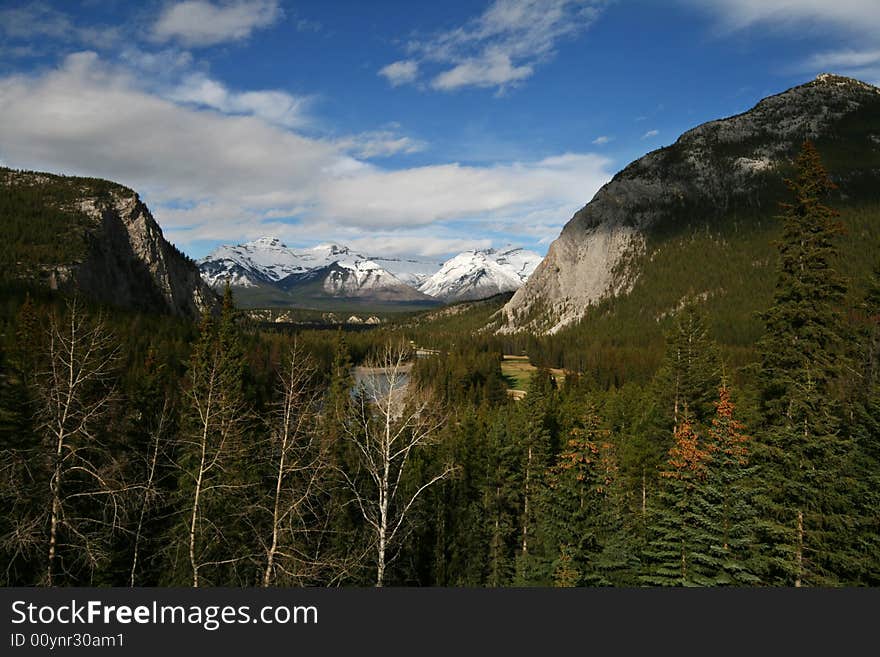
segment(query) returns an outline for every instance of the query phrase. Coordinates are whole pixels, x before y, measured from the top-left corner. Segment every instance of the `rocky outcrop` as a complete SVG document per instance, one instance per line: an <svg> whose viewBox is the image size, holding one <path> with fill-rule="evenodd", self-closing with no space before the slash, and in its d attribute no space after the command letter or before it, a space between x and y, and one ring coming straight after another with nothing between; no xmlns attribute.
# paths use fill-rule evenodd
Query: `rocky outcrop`
<svg viewBox="0 0 880 657"><path fill-rule="evenodd" d="M761 186L780 178L779 168L788 166L804 139L829 139L841 134L843 140L870 143L880 115L880 89L849 78L825 74L808 83L760 101L750 112L707 123L685 133L672 145L646 155L623 169L572 217L526 284L521 287L495 318L500 332L527 330L550 334L581 319L590 306L609 296L623 294L630 290L639 276L636 264L652 234L663 228L696 216L721 216L730 209L761 203Z"/></svg>
<svg viewBox="0 0 880 657"><path fill-rule="evenodd" d="M206 309L213 311L219 307L218 295L203 281L195 264L166 240L149 210L134 191L122 186L100 181L32 173L7 171L2 184L27 186L38 191L41 185L66 188L65 201L58 209L70 217L70 223L78 226L76 238L84 243L77 257L70 261L40 262L21 267L19 277L30 277L36 266L42 273L39 279L56 289L81 292L101 302L125 308L196 318ZM49 204L58 194L47 193L44 197Z"/></svg>

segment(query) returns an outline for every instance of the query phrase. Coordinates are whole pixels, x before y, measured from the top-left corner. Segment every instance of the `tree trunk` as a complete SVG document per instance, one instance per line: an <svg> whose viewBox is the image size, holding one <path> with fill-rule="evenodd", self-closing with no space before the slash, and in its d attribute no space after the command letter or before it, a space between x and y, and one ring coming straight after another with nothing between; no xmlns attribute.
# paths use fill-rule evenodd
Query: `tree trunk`
<svg viewBox="0 0 880 657"><path fill-rule="evenodd" d="M200 461L193 498L193 502L189 534L189 555L192 572L192 586L197 589L199 585L199 567L196 560L196 551L197 523L200 505L200 497L205 469L209 422L213 390L209 390L207 408L203 421L203 425L201 441L201 452Z"/></svg>
<svg viewBox="0 0 880 657"><path fill-rule="evenodd" d="M278 547L278 536L281 492L284 472L289 427L288 420L286 416L285 421L284 438L282 442L281 454L279 460L279 465L277 474L273 514L272 533L272 539L270 547L267 554L267 563L264 571L263 580L263 587L267 587L270 585L271 575L274 565L274 560Z"/></svg>
<svg viewBox="0 0 880 657"><path fill-rule="evenodd" d="M50 488L52 496L52 503L50 519L50 529L48 553L47 574L47 586L53 586L53 578L54 564L56 553L58 520L60 513L60 479L61 471L60 464L57 464L51 482Z"/></svg>
<svg viewBox="0 0 880 657"><path fill-rule="evenodd" d="M803 557L803 512L800 508L797 512L797 525L796 548L795 558L796 564L796 575L794 585L796 587L802 587Z"/></svg>
<svg viewBox="0 0 880 657"><path fill-rule="evenodd" d="M158 457L159 443L161 436L168 402L166 397L166 403L161 415L159 426L156 430L150 467L146 488L140 511L135 537L133 552L132 564L130 574L130 586L134 588L137 567L139 558L139 547L142 534L143 524L147 507L147 499L153 484Z"/></svg>
<svg viewBox="0 0 880 657"><path fill-rule="evenodd" d="M527 463L525 475L524 490L524 511L523 520L522 543L522 555L525 556L528 552L529 507L529 489L532 460L532 447L529 445L527 456Z"/></svg>

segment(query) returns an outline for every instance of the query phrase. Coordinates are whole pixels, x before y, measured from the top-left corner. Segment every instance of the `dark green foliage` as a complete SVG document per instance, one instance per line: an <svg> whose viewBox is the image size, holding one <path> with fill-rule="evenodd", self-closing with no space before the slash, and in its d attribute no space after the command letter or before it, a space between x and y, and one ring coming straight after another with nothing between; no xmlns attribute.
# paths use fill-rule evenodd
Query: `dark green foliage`
<svg viewBox="0 0 880 657"><path fill-rule="evenodd" d="M134 195L132 191L105 180L67 177L41 173L28 172L29 178L21 179L14 170L0 168L0 221L4 238L0 244L0 279L22 278L27 274L38 274L47 266L76 263L85 256L87 248L85 229L91 227L94 221L76 207L85 195L97 199L108 198L113 191Z"/></svg>
<svg viewBox="0 0 880 657"><path fill-rule="evenodd" d="M851 522L845 494L851 474L846 468L851 449L841 428L834 388L845 370L844 331L840 309L847 290L843 279L836 269L837 251L835 236L842 231L835 212L823 203L835 186L829 179L814 146L807 141L797 161L797 177L788 182L795 202L782 204L783 235L779 243L780 263L773 303L763 317L768 330L760 342L761 362L761 406L765 424L760 433L759 456L766 488L764 530L766 576L772 582L791 585L837 585L848 568L846 550L838 543Z"/></svg>
<svg viewBox="0 0 880 657"><path fill-rule="evenodd" d="M849 575L850 581L873 586L880 584L880 270L876 270L868 283L866 294L859 310L855 334L857 347L854 355L857 377L853 383L852 404L850 411L849 434L855 442L851 467L854 474L852 481L854 487L851 493L856 505L857 526L853 532L856 539L852 545L854 566Z"/></svg>
<svg viewBox="0 0 880 657"><path fill-rule="evenodd" d="M669 453L669 458L661 472L662 481L656 502L651 505L651 528L647 547L644 552L646 571L642 578L645 583L655 586L704 586L711 583L704 573L706 563L709 559L711 541L701 515L703 486L707 476L708 452L687 418L683 418L674 435L675 442Z"/></svg>
<svg viewBox="0 0 880 657"><path fill-rule="evenodd" d="M415 452L401 481L400 496L410 495L424 477L454 463L454 473L425 491L402 530L384 576L387 584L437 586L757 585L880 584L880 280L867 276L880 244L880 195L844 140L822 142L841 190L833 190L809 147L798 163L782 223L769 216L784 191L780 180L763 179L748 203L717 208L681 206L680 221L666 221L649 238L632 293L593 306L584 321L551 337L483 333L506 297L400 317L375 328L322 330L305 311L291 325L260 324L236 310L229 290L220 316L204 316L201 325L119 310L104 318L122 349L112 381L116 394L95 434L108 451L98 460L125 492L111 531L99 532L100 559L76 561L71 542L54 577L57 584L193 585L188 536L201 449L199 403L211 389L215 411L202 426L209 463L195 526L199 585L254 585L262 582L274 488L272 436L279 369L294 342L316 366L307 388L317 401L310 423L315 450L329 465L298 525L285 527L298 572L278 572L276 584L371 585L376 581L369 530L346 484L370 485L352 441L355 370L389 343L406 342L437 352L413 359L409 385L436 394L431 411L444 413L430 449ZM46 497L52 461L41 456L36 373L45 369L44 336L50 315L64 312L63 296L7 279L0 290L0 504L0 555L4 584L31 585L46 582ZM20 189L12 202L22 209L3 256L50 264L76 257L77 241L57 223L84 220L65 205L78 191L74 179L48 178L58 216L27 215L34 190ZM501 359L528 354L537 368L524 399L513 400ZM80 517L100 518L105 507L83 503ZM842 234L826 202L839 206L848 230ZM28 234L53 247L44 253L30 250ZM56 227L44 235L26 231L39 221ZM547 366L567 368L559 386ZM94 182L94 195L114 192ZM85 311L94 319L102 309L92 304Z"/></svg>
<svg viewBox="0 0 880 657"><path fill-rule="evenodd" d="M626 576L633 565L632 546L623 520L624 516L615 449L594 410L587 407L577 426L571 429L569 437L548 476L548 485L541 500L541 513L542 534L547 542L546 553L551 560L552 583L557 586L603 586L627 583Z"/></svg>
<svg viewBox="0 0 880 657"><path fill-rule="evenodd" d="M704 560L698 564L713 585L731 585L740 586L756 584L761 580L752 572L756 522L756 512L752 502L751 486L756 472L750 461L752 457L750 446L752 439L744 433L747 428L735 418L735 406L731 400L731 392L726 386L719 390L715 414L707 434L706 447L709 455L706 476L696 510L705 529L708 544Z"/></svg>

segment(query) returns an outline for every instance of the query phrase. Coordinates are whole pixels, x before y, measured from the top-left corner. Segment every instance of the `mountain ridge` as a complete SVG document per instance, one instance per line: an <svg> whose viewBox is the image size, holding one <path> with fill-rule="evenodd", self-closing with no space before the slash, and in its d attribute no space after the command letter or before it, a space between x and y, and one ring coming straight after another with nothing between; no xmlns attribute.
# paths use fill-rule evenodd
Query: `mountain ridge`
<svg viewBox="0 0 880 657"><path fill-rule="evenodd" d="M653 236L663 232L673 233L689 222L711 223L732 212L763 212L779 189L799 145L804 139L823 140L832 157L842 149L852 156L833 162L836 176L847 179L851 188L876 183L880 169L872 169L875 158L880 159L879 89L858 80L824 73L811 81L766 98L746 112L704 123L683 133L673 144L651 152L624 167L594 197L569 220L528 282L518 290L495 319L494 327L502 334L525 330L553 334L581 320L590 308L604 300L629 294L640 277L638 262L648 256Z"/></svg>
<svg viewBox="0 0 880 657"><path fill-rule="evenodd" d="M125 308L165 313L191 318L219 308L219 298L202 280L194 263L165 239L162 230L136 192L122 185L105 180L1 168L0 187L4 192L3 220L7 231L2 260L7 261L9 275L15 280L35 282L55 290L81 292L101 302Z"/></svg>
<svg viewBox="0 0 880 657"><path fill-rule="evenodd" d="M278 238L266 236L238 245L222 245L198 262L204 280L216 288L228 280L238 291L238 297L250 303L258 298L265 300L261 293L271 291L304 295L313 302L320 301L322 296L338 299L342 298L391 302L436 304L488 297L517 289L531 273L541 258L538 254L518 247L466 251L444 262L412 257L369 256L358 253L346 246L333 242L302 249L291 249ZM284 303L284 299L273 293L273 303ZM290 299L291 304L304 299ZM316 277L321 278L321 285L317 284Z"/></svg>

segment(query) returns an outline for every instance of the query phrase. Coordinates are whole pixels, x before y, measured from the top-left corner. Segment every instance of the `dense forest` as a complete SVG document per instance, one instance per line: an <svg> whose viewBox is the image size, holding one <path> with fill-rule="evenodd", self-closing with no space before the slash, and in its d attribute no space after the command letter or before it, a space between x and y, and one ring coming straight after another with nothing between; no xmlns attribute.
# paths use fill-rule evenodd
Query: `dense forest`
<svg viewBox="0 0 880 657"><path fill-rule="evenodd" d="M3 585L228 586L880 586L880 272L869 280L851 280L838 254L847 220L829 206L830 180L815 148L806 143L778 213L779 239L766 246L776 271L774 288L759 292L764 310L744 323L713 315L718 306L697 295L671 313L663 339L630 340L623 354L608 327L607 342L589 351L589 336L574 330L554 336L497 336L482 330L499 303L481 302L356 332L272 328L246 319L227 288L221 314L205 314L197 325L179 319L110 309L10 280L4 283L0 313L0 499L0 559ZM527 354L539 365L523 399L513 399L501 364L504 354ZM565 367L564 377L554 376L548 366Z"/></svg>

